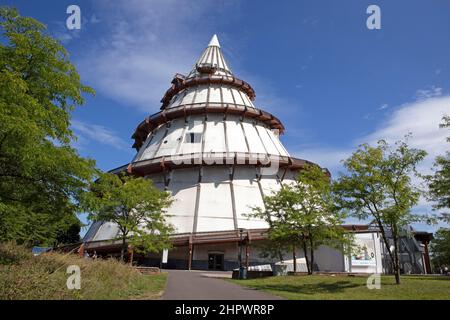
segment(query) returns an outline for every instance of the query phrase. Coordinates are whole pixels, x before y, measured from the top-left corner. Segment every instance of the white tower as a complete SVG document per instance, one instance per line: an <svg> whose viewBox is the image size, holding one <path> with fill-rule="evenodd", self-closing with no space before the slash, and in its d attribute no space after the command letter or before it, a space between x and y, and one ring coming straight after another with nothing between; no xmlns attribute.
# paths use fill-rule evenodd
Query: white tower
<svg viewBox="0 0 450 320"><path fill-rule="evenodd" d="M162 99L161 111L152 115L139 124L133 136L138 153L127 168L129 173L150 178L159 188L170 191L174 200L172 206L168 209L169 221L175 226L177 234L195 234L203 232L217 232L235 230L242 228L249 230L267 228L265 222L254 219L248 219L245 215L250 212L253 206L263 207L263 196L279 189L282 183L293 179L297 170L307 162L291 157L279 140L279 134L283 133L284 127L276 117L254 106L255 93L251 86L234 75L223 57L217 36L215 34L187 77L177 73L172 80L172 85L167 91ZM88 240L104 240L115 236L117 229L112 223L99 223L88 232Z"/></svg>

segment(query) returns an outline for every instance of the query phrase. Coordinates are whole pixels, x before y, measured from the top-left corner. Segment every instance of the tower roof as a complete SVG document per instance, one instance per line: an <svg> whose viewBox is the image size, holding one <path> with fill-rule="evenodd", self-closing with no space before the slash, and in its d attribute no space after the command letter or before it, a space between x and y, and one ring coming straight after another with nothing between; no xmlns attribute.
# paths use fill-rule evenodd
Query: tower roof
<svg viewBox="0 0 450 320"><path fill-rule="evenodd" d="M208 47L213 46L219 47L220 49L220 44L218 40L218 38L216 34L214 34L210 41L210 44L209 42Z"/></svg>
<svg viewBox="0 0 450 320"><path fill-rule="evenodd" d="M216 34L214 34L211 39L208 45L199 58L193 68L191 72L187 76L188 78L193 77L204 71L201 70L209 70L214 71L214 74L219 75L232 75L232 72L225 60L221 50L220 44L218 38Z"/></svg>

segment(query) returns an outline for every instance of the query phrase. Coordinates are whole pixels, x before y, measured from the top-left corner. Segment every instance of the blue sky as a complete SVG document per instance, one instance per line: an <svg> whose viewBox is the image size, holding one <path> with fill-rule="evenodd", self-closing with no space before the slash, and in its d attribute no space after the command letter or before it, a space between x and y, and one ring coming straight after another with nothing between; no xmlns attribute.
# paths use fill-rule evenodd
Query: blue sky
<svg viewBox="0 0 450 320"><path fill-rule="evenodd" d="M131 136L137 124L147 116L159 110L161 98L175 73L188 73L213 34L217 32L226 60L236 75L252 84L256 91L256 105L275 114L282 120L287 130L281 140L292 155L314 161L329 168L335 177L341 168L339 161L349 155L359 143L375 141L381 137L393 142L412 132L411 145L428 150L429 155L420 168L425 172L431 166L434 157L449 148L444 139L449 133L437 127L444 112L450 113L450 4L448 0L371 1L357 0L335 1L175 1L169 0L147 1L130 0L106 1L10 1L0 0L1 4L15 5L25 15L31 16L45 23L51 33L64 43L84 82L96 90L97 96L87 98L86 104L75 111L73 127L79 138L76 145L82 155L94 158L101 169L108 170L127 163L134 155ZM82 28L78 31L66 30L66 7L75 3L81 8ZM366 26L366 9L371 3L381 7L381 30L369 30ZM416 211L424 212L429 209L427 203L422 201ZM425 230L433 227L421 226Z"/></svg>

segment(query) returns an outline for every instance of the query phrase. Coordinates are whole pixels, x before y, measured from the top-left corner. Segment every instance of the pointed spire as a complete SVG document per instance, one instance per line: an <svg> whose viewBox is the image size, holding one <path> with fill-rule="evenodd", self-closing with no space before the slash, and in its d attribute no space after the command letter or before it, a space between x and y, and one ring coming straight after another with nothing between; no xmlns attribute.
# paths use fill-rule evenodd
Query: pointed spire
<svg viewBox="0 0 450 320"><path fill-rule="evenodd" d="M210 68L215 68L214 74L219 75L233 75L225 60L223 56L218 38L216 34L214 34L211 39L208 45L200 57L197 61L192 71L188 74L187 78L194 77L200 73L201 69L206 70L213 70Z"/></svg>
<svg viewBox="0 0 450 320"><path fill-rule="evenodd" d="M216 34L214 34L210 41L208 45L208 47L215 46L220 48L220 44L218 40L218 38Z"/></svg>

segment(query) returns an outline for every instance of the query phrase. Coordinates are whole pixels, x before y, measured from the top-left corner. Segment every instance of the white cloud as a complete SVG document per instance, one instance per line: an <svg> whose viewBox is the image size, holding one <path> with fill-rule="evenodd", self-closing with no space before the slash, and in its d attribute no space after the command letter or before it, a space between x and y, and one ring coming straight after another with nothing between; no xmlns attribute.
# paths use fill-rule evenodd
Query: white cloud
<svg viewBox="0 0 450 320"><path fill-rule="evenodd" d="M216 30L214 26L218 23L213 17L219 14L222 9L222 5L215 2L201 1L195 3L166 0L143 1L135 0L122 0L113 2L107 1L96 1L96 19L102 21L102 26L108 29L102 41L90 44L90 48L78 63L80 72L96 90L121 103L136 108L147 113L159 111L161 97L170 86L170 82L174 73L188 73Z"/></svg>
<svg viewBox="0 0 450 320"><path fill-rule="evenodd" d="M383 139L390 143L403 139L406 134L413 133L408 143L413 147L423 149L427 151L428 155L419 168L422 172L427 173L430 169L434 160L437 155L444 154L448 147L446 141L446 137L450 135L448 131L438 128L444 114L450 114L450 96L442 96L418 101L400 106L384 122L380 127L370 134L356 139L347 146L340 148L309 148L292 153L302 158L310 160L327 167L335 174L342 169L340 160L347 158L354 151L358 145L366 142L374 145L378 140Z"/></svg>
<svg viewBox="0 0 450 320"><path fill-rule="evenodd" d="M360 142L366 141L372 144L381 139L383 139L392 144L396 141L401 140L410 132L413 136L407 141L411 147L425 150L428 154L424 160L418 165L417 170L423 174L430 174L433 163L436 156L444 154L448 149L448 144L445 138L450 135L448 131L440 128L439 125L442 121L442 117L446 114L450 114L450 96L444 96L442 97L435 97L404 105L394 113L386 123L376 131L368 136L363 138ZM430 205L422 196L418 205L424 208ZM418 178L413 176L413 182L417 187L424 183Z"/></svg>
<svg viewBox="0 0 450 320"><path fill-rule="evenodd" d="M432 158L439 154L443 154L448 147L445 141L448 132L439 128L442 118L446 113L450 115L450 96L443 96L422 100L412 103L403 105L390 116L386 123L373 133L368 136L361 139L357 142L367 141L373 143L380 139L384 139L391 143L401 139L408 133L412 133L410 144L414 147L426 150Z"/></svg>
<svg viewBox="0 0 450 320"><path fill-rule="evenodd" d="M442 89L441 87L437 87L433 85L434 86L431 86L427 89L421 89L417 90L415 94L415 98L418 100L422 100L429 99L435 97L441 96L442 94Z"/></svg>
<svg viewBox="0 0 450 320"><path fill-rule="evenodd" d="M219 41L227 38L227 34L220 34L220 19L214 19L229 11L233 13L226 22L230 23L235 15L239 15L239 3L234 1L223 3L202 0L193 5L188 2L182 2L171 0L142 1L135 0L106 1L96 1L96 19L101 20L101 24L109 30L104 39L88 46L90 48L77 63L80 74L99 92L123 104L139 110L147 114L159 111L160 101L164 93L170 86L170 82L174 74L179 73L187 74L191 69L214 33L219 33ZM236 48L222 45L225 57L237 76L249 82L256 90L257 98L255 102L257 106L268 111L277 111L277 116L289 118L291 112L299 112L298 102L289 101L274 91L272 81L249 73L242 67L234 69L230 59L239 64L239 39ZM283 107L280 115L280 105Z"/></svg>
<svg viewBox="0 0 450 320"><path fill-rule="evenodd" d="M116 133L109 129L103 126L94 124L90 124L76 120L72 120L72 128L77 134L78 139L75 143L74 147L80 148L89 143L90 140L98 142L98 143L110 146L120 150L130 150L130 145L126 143L123 139L119 138Z"/></svg>
<svg viewBox="0 0 450 320"><path fill-rule="evenodd" d="M450 96L441 96L418 101L400 106L377 130L370 134L355 140L348 147L338 148L311 148L302 150L292 155L315 162L322 166L327 167L336 179L338 172L343 170L341 160L348 158L358 145L366 142L373 145L379 140L383 139L390 143L403 139L406 134L413 133L408 142L411 147L419 148L425 150L428 154L418 167L418 171L424 174L430 173L435 157L443 154L448 150L449 146L445 138L450 135L449 131L438 127L444 114L450 114ZM417 206L413 209L415 213L424 214L431 212L431 205L425 198L421 197ZM418 229L432 231L437 226L430 226L422 223L413 225ZM417 186L424 187L422 181L418 178L414 176L413 183Z"/></svg>

